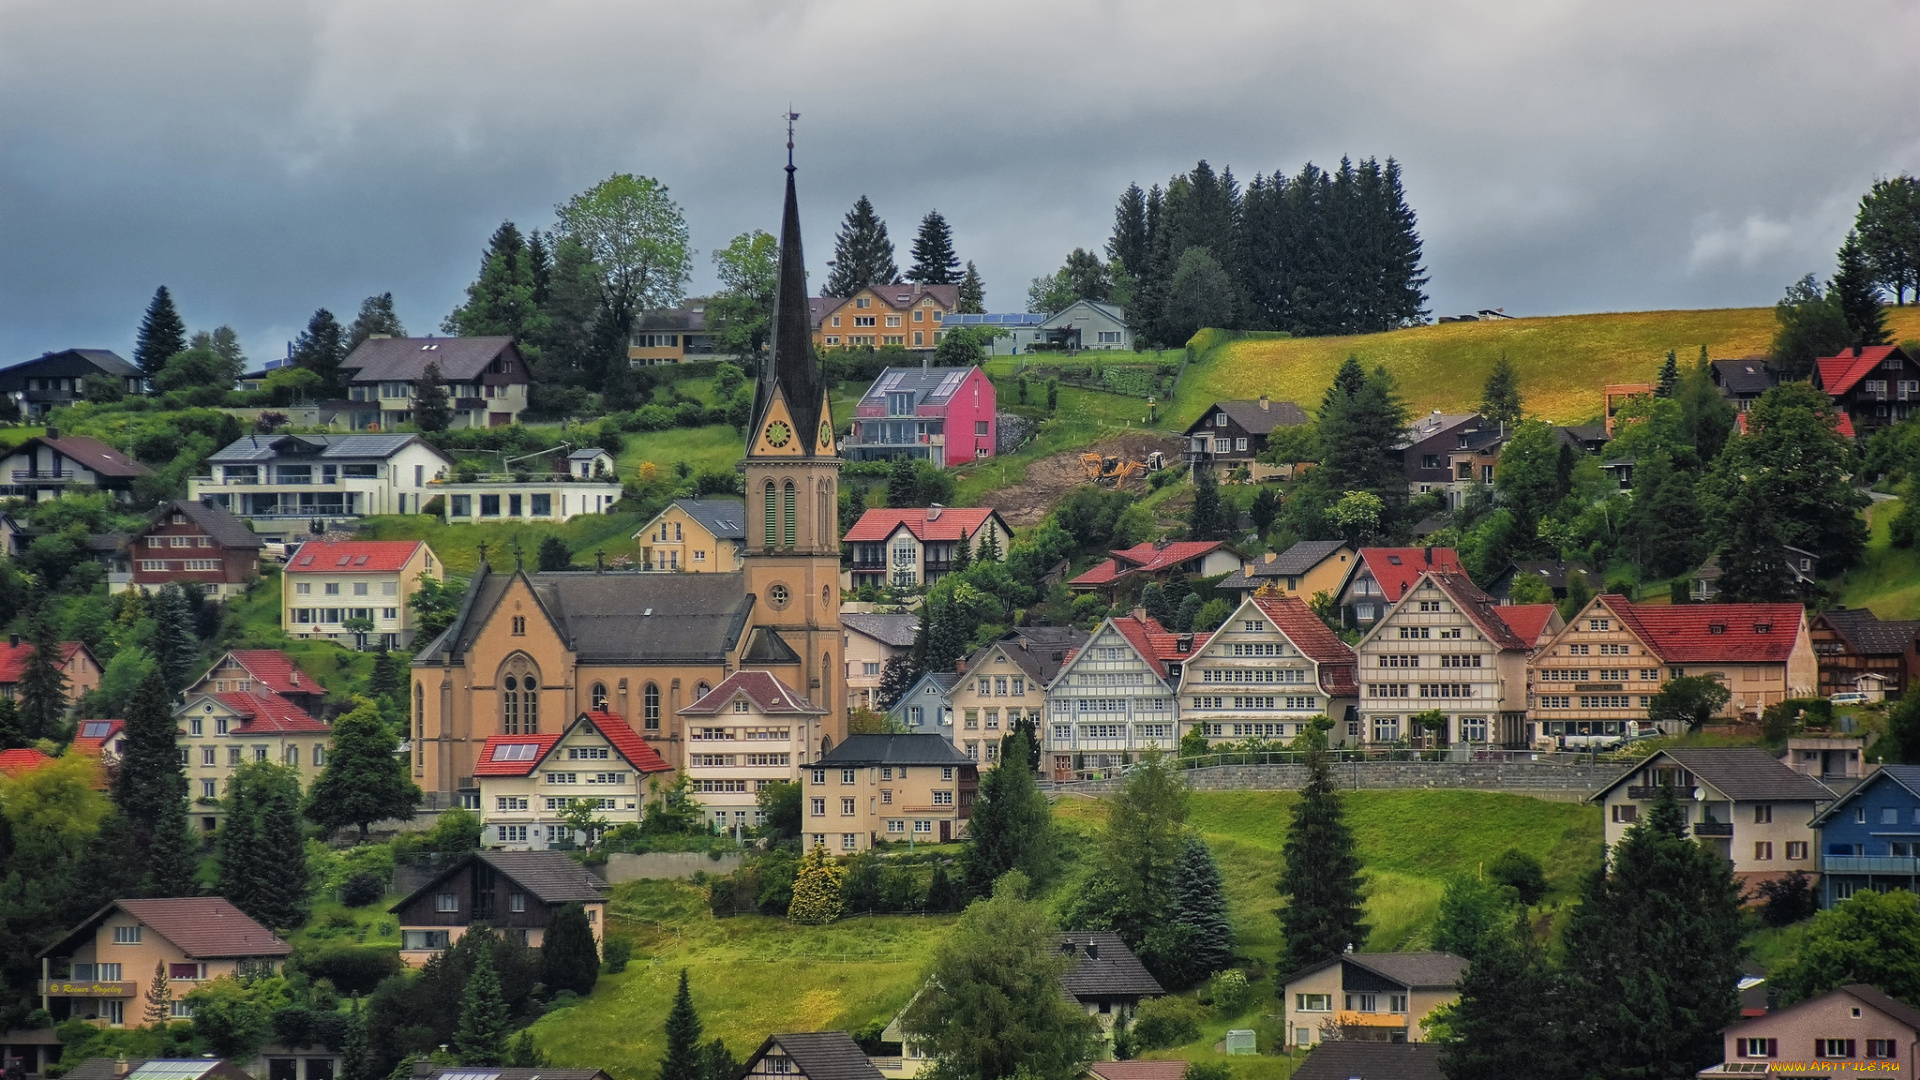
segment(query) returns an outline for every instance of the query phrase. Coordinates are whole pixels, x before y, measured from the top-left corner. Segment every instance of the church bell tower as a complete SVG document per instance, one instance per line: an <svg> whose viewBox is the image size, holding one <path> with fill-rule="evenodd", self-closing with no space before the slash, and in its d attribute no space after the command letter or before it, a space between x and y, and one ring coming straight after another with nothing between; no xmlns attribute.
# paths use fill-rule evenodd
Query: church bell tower
<svg viewBox="0 0 1920 1080"><path fill-rule="evenodd" d="M753 626L773 629L799 657L798 670L790 684L830 712L824 722L835 743L844 738L847 698L839 603L838 475L841 463L835 448L828 387L814 351L797 206L790 114L786 182L772 341L759 373L744 462L747 528L744 588L755 597ZM785 680L794 665L768 663L767 667Z"/></svg>

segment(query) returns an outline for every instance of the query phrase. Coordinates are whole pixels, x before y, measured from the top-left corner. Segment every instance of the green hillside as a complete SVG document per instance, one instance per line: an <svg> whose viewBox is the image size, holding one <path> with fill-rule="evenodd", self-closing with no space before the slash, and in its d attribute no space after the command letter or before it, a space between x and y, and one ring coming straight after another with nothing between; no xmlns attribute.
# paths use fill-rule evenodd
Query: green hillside
<svg viewBox="0 0 1920 1080"><path fill-rule="evenodd" d="M857 1027L889 1017L909 1000L933 948L953 922L951 917L880 916L851 919L825 927L805 927L760 915L713 919L697 886L679 882L639 882L615 888L608 929L635 942L635 960L624 974L603 977L590 999L542 1018L533 1029L539 1044L559 1066L604 1066L620 1080L650 1078L663 1045L662 1027L680 970L686 967L707 1038L720 1037L737 1056L750 1052L768 1032ZM1562 904L1600 859L1601 823L1596 808L1511 795L1461 791L1361 791L1347 794L1348 813L1367 865L1372 949L1422 948L1447 877L1473 873L1511 846L1541 858L1556 892L1548 905ZM1287 792L1196 793L1191 820L1213 847L1222 866L1241 951L1266 966L1280 946L1274 891L1293 793ZM1100 802L1072 797L1057 803L1057 818L1071 832L1085 834L1100 817ZM1279 1080L1279 1058L1232 1059L1235 1080ZM1205 1059L1221 1033L1216 1023L1205 1031L1201 1044L1169 1051L1170 1056Z"/></svg>
<svg viewBox="0 0 1920 1080"><path fill-rule="evenodd" d="M1651 380L1668 349L1690 362L1704 343L1715 359L1765 353L1776 327L1771 308L1751 308L1594 314L1432 325L1373 335L1292 339L1259 338L1237 341L1209 353L1184 372L1170 419L1180 426L1193 421L1211 400L1267 396L1316 408L1340 363L1351 353L1369 367L1382 364L1398 379L1401 392L1415 412L1472 410L1487 375L1504 352L1519 373L1528 411L1557 423L1577 423L1599 417L1604 384ZM1920 307L1888 309L1890 327L1896 339L1920 338Z"/></svg>
<svg viewBox="0 0 1920 1080"><path fill-rule="evenodd" d="M1920 619L1920 550L1893 548L1889 536L1889 526L1903 504L1896 499L1876 503L1866 510L1870 528L1870 539L1862 563L1843 576L1839 602L1849 607L1866 607L1882 620Z"/></svg>

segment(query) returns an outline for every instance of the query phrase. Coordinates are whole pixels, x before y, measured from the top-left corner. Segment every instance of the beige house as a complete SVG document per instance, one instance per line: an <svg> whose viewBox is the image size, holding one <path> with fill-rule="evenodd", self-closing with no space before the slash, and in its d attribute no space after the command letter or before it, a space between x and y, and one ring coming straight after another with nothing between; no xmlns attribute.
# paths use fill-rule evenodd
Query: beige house
<svg viewBox="0 0 1920 1080"><path fill-rule="evenodd" d="M1024 720L1033 732L1037 744L1042 738L1047 688L1071 655L1088 641L1088 634L1073 627L1018 627L968 657L947 696L953 722L944 732L970 760L988 766L998 764L1001 739L1012 731L1017 722Z"/></svg>
<svg viewBox="0 0 1920 1080"><path fill-rule="evenodd" d="M1338 596L1342 585L1353 566L1356 554L1353 548L1342 541L1300 541L1282 553L1267 552L1247 560L1239 571L1221 580L1215 587L1216 593L1227 590L1240 594L1242 598L1263 587L1268 587L1279 595L1294 596L1310 602L1317 594L1325 593L1330 597Z"/></svg>
<svg viewBox="0 0 1920 1080"><path fill-rule="evenodd" d="M425 543L414 541L364 541L330 542L316 540L304 543L290 554L282 577L282 624L287 633L298 638L323 638L368 647L376 643L392 648L403 648L412 643L416 616L408 605L422 575L444 581L444 567ZM353 620L367 620L373 628L357 634L345 625Z"/></svg>
<svg viewBox="0 0 1920 1080"><path fill-rule="evenodd" d="M743 568L746 548L745 503L735 498L675 499L633 535L639 546L641 569L649 571L734 572Z"/></svg>
<svg viewBox="0 0 1920 1080"><path fill-rule="evenodd" d="M1347 716L1357 704L1356 659L1353 650L1327 627L1301 597L1268 587L1246 599L1184 667L1180 687L1180 726L1182 734L1198 728L1210 743L1283 742L1303 734L1312 718L1323 715L1337 721L1331 739L1341 742Z"/></svg>
<svg viewBox="0 0 1920 1080"><path fill-rule="evenodd" d="M1649 728L1647 710L1665 682L1683 676L1710 676L1729 688L1730 698L1720 715L1725 718L1756 718L1768 706L1791 697L1814 696L1819 684L1818 666L1804 609L1798 604L1693 604L1672 606L1635 604L1616 594L1595 597L1535 653L1528 666L1530 706L1540 743L1615 738Z"/></svg>
<svg viewBox="0 0 1920 1080"><path fill-rule="evenodd" d="M271 972L293 951L290 945L221 897L113 900L37 955L41 962L40 1003L58 1022L82 1018L108 1027L137 1027L144 1024L145 999L159 969L164 969L172 999L171 1016L178 1020L192 1017L185 997L203 981L250 972Z"/></svg>
<svg viewBox="0 0 1920 1080"><path fill-rule="evenodd" d="M258 690L251 692L202 693L191 697L173 713L177 726L176 741L190 786L191 810L204 834L216 831L223 813L220 803L230 777L241 765L253 762L272 762L297 769L303 790L316 779L325 766L332 729L277 694Z"/></svg>
<svg viewBox="0 0 1920 1080"><path fill-rule="evenodd" d="M1736 1076L1758 1080L1789 1076L1870 1074L1911 1076L1920 1064L1920 1010L1865 984L1852 984L1723 1028L1723 1062L1696 1073L1703 1080Z"/></svg>
<svg viewBox="0 0 1920 1080"><path fill-rule="evenodd" d="M748 670L733 673L702 697L678 711L687 732L685 767L698 802L708 808L710 821L718 828L743 828L764 823L757 793L769 783L798 781L801 767L813 760L834 729L827 721L828 713L766 671Z"/></svg>
<svg viewBox="0 0 1920 1080"><path fill-rule="evenodd" d="M862 852L878 842L950 842L963 834L978 784L978 768L942 736L931 734L856 734L817 758L808 769L802 831L808 847L822 846L835 853Z"/></svg>
<svg viewBox="0 0 1920 1080"><path fill-rule="evenodd" d="M1735 877L1746 886L1801 870L1818 879L1820 865L1814 858L1818 835L1812 824L1816 812L1837 797L1830 789L1757 747L1662 749L1587 799L1604 807L1604 837L1610 850L1647 811L1664 787L1672 791L1692 835L1730 860Z"/></svg>
<svg viewBox="0 0 1920 1080"><path fill-rule="evenodd" d="M1281 995L1289 1047L1305 1048L1330 1040L1393 1042L1426 1042L1425 1022L1435 1008L1458 1000L1456 985L1469 964L1465 959L1446 952L1375 953L1349 952L1299 971L1285 979Z"/></svg>
<svg viewBox="0 0 1920 1080"><path fill-rule="evenodd" d="M810 300L814 348L821 350L839 348L898 346L922 351L936 347L945 317L958 311L958 285L875 284L846 297L818 297Z"/></svg>
<svg viewBox="0 0 1920 1080"><path fill-rule="evenodd" d="M1360 696L1357 718L1346 725L1346 743L1390 744L1430 736L1441 745L1523 745L1526 702L1526 665L1530 646L1503 619L1497 601L1474 586L1463 572L1427 569L1367 631L1358 644ZM1446 720L1440 731L1415 730L1414 716L1438 711Z"/></svg>
<svg viewBox="0 0 1920 1080"><path fill-rule="evenodd" d="M672 768L619 716L600 710L581 714L573 723L555 734L497 735L486 740L475 766L485 846L515 850L542 850L552 847L568 848L591 838L580 836L563 818L575 802L585 802L610 826L639 822L644 811L649 776L672 772Z"/></svg>
<svg viewBox="0 0 1920 1080"><path fill-rule="evenodd" d="M880 712L879 691L887 663L895 657L904 657L911 649L920 622L916 614L866 613L842 613L841 620L844 636L843 647L847 672L847 707L849 712L861 706Z"/></svg>

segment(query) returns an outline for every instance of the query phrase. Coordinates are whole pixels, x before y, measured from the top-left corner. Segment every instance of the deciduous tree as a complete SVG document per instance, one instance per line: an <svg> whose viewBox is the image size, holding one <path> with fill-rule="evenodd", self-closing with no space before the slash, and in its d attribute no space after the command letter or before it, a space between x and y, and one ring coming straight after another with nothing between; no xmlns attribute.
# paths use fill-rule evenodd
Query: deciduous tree
<svg viewBox="0 0 1920 1080"><path fill-rule="evenodd" d="M1920 1000L1920 902L1913 893L1896 889L1885 893L1862 889L1849 899L1814 916L1807 933L1789 961L1774 971L1771 982L1782 991L1786 1003L1801 1000L1853 983L1865 983L1908 1003Z"/></svg>
<svg viewBox="0 0 1920 1080"><path fill-rule="evenodd" d="M1894 293L1897 305L1903 305L1908 289L1920 300L1920 181L1909 175L1901 175L1876 181L1861 202L1856 221L1861 244L1877 284Z"/></svg>
<svg viewBox="0 0 1920 1080"><path fill-rule="evenodd" d="M788 911L789 920L801 923L823 924L835 921L841 914L844 871L827 854L823 846L815 844L802 860L794 881L793 898Z"/></svg>
<svg viewBox="0 0 1920 1080"><path fill-rule="evenodd" d="M751 359L758 357L769 339L773 319L778 271L778 241L769 233L757 229L734 237L726 247L713 252L712 259L724 291L708 300L708 323L723 351ZM735 390L722 388L722 395L731 398Z"/></svg>
<svg viewBox="0 0 1920 1080"><path fill-rule="evenodd" d="M1835 296L1824 290L1811 273L1788 287L1783 298L1775 306L1777 330L1769 353L1783 380L1803 379L1811 375L1815 358L1834 354L1851 343L1851 330Z"/></svg>
<svg viewBox="0 0 1920 1080"><path fill-rule="evenodd" d="M397 756L398 740L374 703L361 699L354 709L334 722L332 746L324 771L312 786L305 811L307 818L330 833L349 825L358 826L360 841L364 843L370 823L388 818L409 819L423 795L408 775L406 762Z"/></svg>
<svg viewBox="0 0 1920 1080"><path fill-rule="evenodd" d="M1184 851L1190 792L1182 774L1157 748L1149 748L1126 774L1121 785L1108 802L1106 820L1097 840L1097 871L1111 884L1116 904L1109 914L1114 929L1132 946L1139 945L1173 899L1177 870Z"/></svg>

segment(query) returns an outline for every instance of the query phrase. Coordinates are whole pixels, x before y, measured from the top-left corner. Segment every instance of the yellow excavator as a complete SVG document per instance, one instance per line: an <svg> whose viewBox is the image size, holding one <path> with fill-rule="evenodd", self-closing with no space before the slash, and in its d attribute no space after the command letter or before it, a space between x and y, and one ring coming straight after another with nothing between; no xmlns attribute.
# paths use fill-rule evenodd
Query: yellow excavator
<svg viewBox="0 0 1920 1080"><path fill-rule="evenodd" d="M1146 473L1149 469L1144 463L1132 460L1124 461L1115 456L1105 456L1095 453L1082 454L1080 459L1089 481L1116 488L1123 486L1128 479Z"/></svg>

